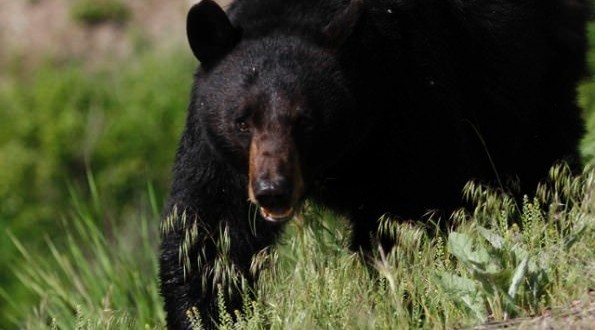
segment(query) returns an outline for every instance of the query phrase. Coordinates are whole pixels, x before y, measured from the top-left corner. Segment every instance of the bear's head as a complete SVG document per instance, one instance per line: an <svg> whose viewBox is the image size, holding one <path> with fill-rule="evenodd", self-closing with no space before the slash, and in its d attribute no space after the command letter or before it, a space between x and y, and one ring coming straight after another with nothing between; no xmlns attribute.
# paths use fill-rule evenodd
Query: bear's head
<svg viewBox="0 0 595 330"><path fill-rule="evenodd" d="M355 0L344 10L331 19L315 38L285 31L251 37L243 33L242 27L233 25L223 10L211 0L203 0L192 8L188 14L187 31L191 49L201 63L201 68L196 76L191 110L195 116L210 147L225 160L248 177L248 195L251 201L259 206L262 216L269 221L281 221L289 219L302 202L311 183L353 146L358 134L358 120L355 114L355 102L352 91L339 62L338 51L342 43L349 37L359 17L362 1Z"/></svg>

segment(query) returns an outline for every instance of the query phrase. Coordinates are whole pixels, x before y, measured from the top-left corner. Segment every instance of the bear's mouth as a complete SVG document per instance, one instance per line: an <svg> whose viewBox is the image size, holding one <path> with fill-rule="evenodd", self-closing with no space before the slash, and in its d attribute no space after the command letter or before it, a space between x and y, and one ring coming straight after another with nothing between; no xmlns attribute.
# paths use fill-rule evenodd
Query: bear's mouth
<svg viewBox="0 0 595 330"><path fill-rule="evenodd" d="M293 218L294 212L294 207L282 208L277 208L269 209L261 206L260 209L261 214L264 219L271 222L279 223L287 221Z"/></svg>

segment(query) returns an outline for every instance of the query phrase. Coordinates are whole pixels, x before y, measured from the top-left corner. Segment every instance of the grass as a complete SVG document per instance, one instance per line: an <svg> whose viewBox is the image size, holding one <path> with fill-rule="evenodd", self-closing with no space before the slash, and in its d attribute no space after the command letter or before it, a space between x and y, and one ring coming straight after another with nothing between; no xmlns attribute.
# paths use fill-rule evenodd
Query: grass
<svg viewBox="0 0 595 330"><path fill-rule="evenodd" d="M257 288L256 301L246 300L244 310L233 316L223 313L220 320L222 329L365 329L450 328L536 315L553 306L567 306L575 299L587 299L594 282L595 171L589 170L579 177L571 177L564 165L552 168L549 182L542 185L535 197L527 197L520 206L503 193L470 183L465 190L465 196L477 206L470 212L461 211L455 214L458 225L454 231L429 234L425 223L397 223L384 219L383 229L397 239L398 245L390 252L377 251L371 268L362 263L359 256L348 251L349 228L346 221L310 204L302 217L292 222L277 248L258 256L272 262L263 272ZM132 230L105 228L100 215L75 200L74 213L65 224L68 242L61 250L48 238L52 260L29 254L26 247L13 239L28 266L16 270L23 284L38 295L40 303L32 312L28 306L13 306L25 314L27 329L159 329L165 326L158 292L155 230L158 219L154 194L148 191L149 211L129 220ZM224 310L224 299L219 302Z"/></svg>
<svg viewBox="0 0 595 330"><path fill-rule="evenodd" d="M34 68L25 66L21 69L10 66L0 80L0 266L0 281L3 289L10 293L11 299L33 303L6 265L24 263L5 231L10 230L32 254L45 255L48 251L44 236L50 236L57 243L63 241L63 229L59 225L61 219L68 218L72 208L69 199L69 189L77 191L78 199L90 201L85 173L92 172L96 179L102 207L100 218L110 219L115 227L129 225L127 219L136 218L144 200L145 189L148 181L154 185L157 194L162 194L167 188L179 133L182 129L195 60L187 52L178 52L177 49L158 52L147 49L135 52L135 59L88 68L85 63L74 60L64 62L51 61ZM4 329L15 313L7 310L7 300L0 298L0 329Z"/></svg>
<svg viewBox="0 0 595 330"><path fill-rule="evenodd" d="M591 47L587 55L587 59L591 72L590 78L582 83L579 87L579 103L584 111L584 116L586 124L586 133L581 144L581 150L585 163L595 164L595 75L595 21L588 25L588 35Z"/></svg>
<svg viewBox="0 0 595 330"><path fill-rule="evenodd" d="M388 254L378 253L374 262L375 272L369 272L356 255L349 253L346 248L348 235L344 224L338 226L333 215L312 210L306 217L306 223L294 223L274 259L279 259L274 268L266 271L259 285L259 303L255 304L241 323L242 328L254 329L251 323L255 317L274 329L298 328L329 329L451 328L520 316L535 315L550 306L564 305L577 298L585 297L593 286L593 257L595 184L592 171L581 178L571 180L561 166L552 170L553 186L542 189L542 195L532 200L526 199L520 211L508 197L486 188L470 184L465 191L477 207L471 214L460 212L457 216L460 225L452 232L429 236L423 225L401 224L386 222L385 228L397 239L398 245ZM222 318L224 328L234 328L227 318ZM541 212L541 205L555 205L547 212Z"/></svg>
<svg viewBox="0 0 595 330"><path fill-rule="evenodd" d="M93 179L89 179L95 202L91 206L83 205L73 193L72 197L74 213L62 222L66 232L66 242L61 245L46 236L48 254L31 254L18 238L10 236L25 262L14 271L25 287L36 295L40 303L31 310L30 306L12 302L15 317L11 322L27 329L119 329L142 328L147 324L157 324L165 318L158 292L157 265L155 246L157 235L155 223L159 222L159 214L153 188L149 187L148 191L146 212L139 213L132 224L114 227L112 223L103 221L97 217L99 202ZM23 324L21 317L23 313L28 316ZM4 291L5 298L10 299Z"/></svg>

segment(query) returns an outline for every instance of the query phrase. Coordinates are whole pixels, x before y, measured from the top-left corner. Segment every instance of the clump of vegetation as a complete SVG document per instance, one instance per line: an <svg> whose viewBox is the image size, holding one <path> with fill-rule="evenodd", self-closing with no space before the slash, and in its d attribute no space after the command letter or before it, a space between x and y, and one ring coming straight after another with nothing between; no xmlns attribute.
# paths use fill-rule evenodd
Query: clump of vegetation
<svg viewBox="0 0 595 330"><path fill-rule="evenodd" d="M576 277L588 276L589 263L593 256L588 243L593 237L595 214L595 183L592 170L580 178L573 178L566 166L555 166L550 173L550 180L539 187L536 195L532 200L525 196L520 206L513 200L488 188L469 184L464 191L476 206L474 214L465 216L464 222L468 224L467 233L451 232L448 237L448 250L457 262L457 266L442 275L452 287L454 298L476 314L479 320L502 320L521 315L535 315L552 304L560 304L587 293L590 286L589 282Z"/></svg>
<svg viewBox="0 0 595 330"><path fill-rule="evenodd" d="M473 184L466 186L466 195L476 207L470 212L459 211L455 216L461 224L453 232L430 235L424 228L426 224L415 225L384 220L384 232L393 236L398 243L391 252L378 251L374 264L375 271L369 272L356 255L349 253L346 248L348 239L344 223L330 215L311 208L306 217L307 223L294 223L285 237L283 246L270 257L277 261L276 266L265 272L259 286L259 299L247 306L237 322L221 308L223 328L255 329L251 325L255 318L274 328L322 328L387 329L396 326L403 328L451 328L505 320L522 316L535 316L551 306L566 306L574 299L588 298L592 280L590 276L594 254L591 244L595 236L595 171L589 170L579 177L572 177L566 166L557 166L552 169L549 182L541 186L535 198L525 198L520 206L503 192Z"/></svg>
<svg viewBox="0 0 595 330"><path fill-rule="evenodd" d="M46 236L46 242L49 256L33 253L18 239L12 236L13 241L25 262L13 269L24 286L34 294L40 303L33 309L24 302L15 302L6 297L13 305L14 324L27 329L123 329L140 328L161 323L164 316L158 289L156 246L158 232L155 224L159 218L159 208L152 186L148 190L148 205L137 215L132 223L115 227L113 223L103 221L98 213L101 207L93 179L89 180L93 195L93 203L86 205L73 193L73 213L62 223L66 233L65 242L56 242Z"/></svg>
<svg viewBox="0 0 595 330"><path fill-rule="evenodd" d="M460 224L454 231L429 233L426 224L400 223L383 219L383 231L396 239L397 245L390 251L379 250L369 264L347 249L350 232L347 221L312 205L307 206L303 218L292 221L278 248L263 251L253 263L264 269L256 290L256 300L251 300L247 291L243 309L230 315L225 308L225 293L219 293L220 325L223 329L345 328L350 329L430 328L451 328L537 315L553 306L568 306L571 301L588 297L592 282L593 241L595 232L595 170L589 170L574 178L565 166L555 166L551 172L549 181L540 187L535 197L526 197L520 205L504 193L474 184L467 185L466 195L476 207L469 212L461 211L454 215ZM75 215L66 223L68 243L60 248L49 240L48 246L54 259L29 254L27 248L15 240L27 266L16 270L23 284L38 296L40 305L26 316L28 327L37 329L82 327L116 329L164 327L164 320L157 288L156 225L158 215L154 195L150 189L149 198L153 213L141 215L116 231L101 225L99 200L89 208L75 200ZM188 314L196 329L201 329L199 313L191 309ZM16 310L28 311L25 306Z"/></svg>
<svg viewBox="0 0 595 330"><path fill-rule="evenodd" d="M126 4L119 0L77 0L71 8L71 15L75 21L88 25L95 25L103 23L125 24L131 17L132 13L130 9Z"/></svg>
<svg viewBox="0 0 595 330"><path fill-rule="evenodd" d="M584 111L584 116L586 123L586 132L581 145L581 149L583 158L587 164L595 164L595 23L593 23L588 25L588 33L591 47L588 53L588 61L591 71L590 77L579 88L579 102Z"/></svg>
<svg viewBox="0 0 595 330"><path fill-rule="evenodd" d="M99 191L107 192L100 196L102 208L101 218L110 219L117 228L122 220L136 217L143 203L143 197L147 182L152 182L158 195L163 195L169 184L169 176L177 142L183 124L188 92L195 64L189 53L168 51L160 54L138 53L134 61L90 69L77 62L49 62L30 72L14 72L0 81L0 209L0 264L5 265L22 263L10 239L2 233L7 228L34 253L47 252L43 238L49 236L60 242L63 232L57 224L58 220L68 215L70 208L70 190L75 190L81 199L89 202L86 173L93 172ZM13 299L28 301L7 267L0 267L0 280ZM6 302L0 298L0 327L12 313L4 309Z"/></svg>

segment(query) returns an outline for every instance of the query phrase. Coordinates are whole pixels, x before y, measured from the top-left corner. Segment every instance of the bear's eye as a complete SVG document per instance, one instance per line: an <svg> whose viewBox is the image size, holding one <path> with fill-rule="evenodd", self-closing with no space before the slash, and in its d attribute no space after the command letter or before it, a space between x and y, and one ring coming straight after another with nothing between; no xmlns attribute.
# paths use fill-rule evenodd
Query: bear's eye
<svg viewBox="0 0 595 330"><path fill-rule="evenodd" d="M250 127L249 125L246 121L242 120L238 120L237 122L236 120L236 128L239 132L244 133L246 133L250 131Z"/></svg>

